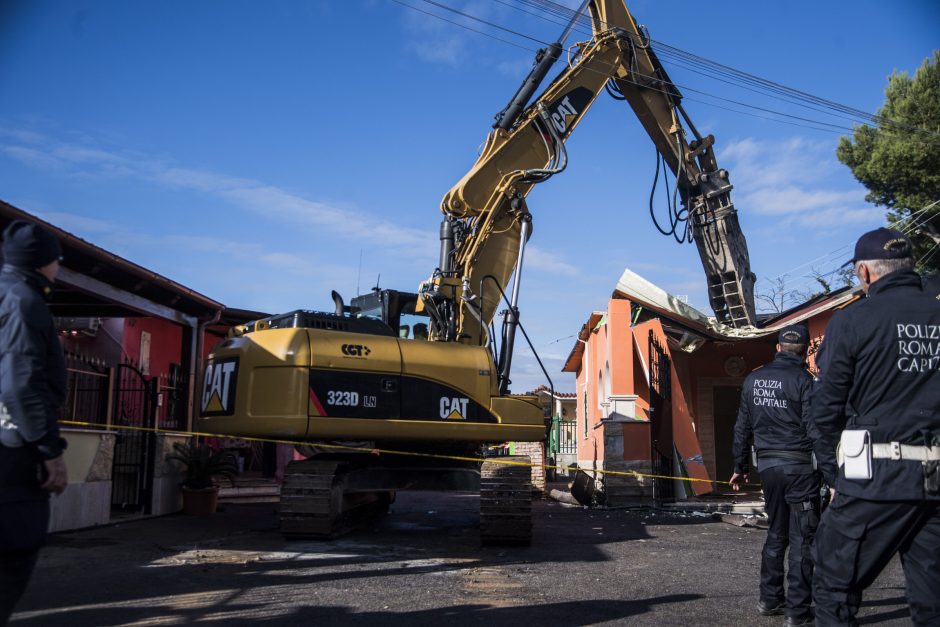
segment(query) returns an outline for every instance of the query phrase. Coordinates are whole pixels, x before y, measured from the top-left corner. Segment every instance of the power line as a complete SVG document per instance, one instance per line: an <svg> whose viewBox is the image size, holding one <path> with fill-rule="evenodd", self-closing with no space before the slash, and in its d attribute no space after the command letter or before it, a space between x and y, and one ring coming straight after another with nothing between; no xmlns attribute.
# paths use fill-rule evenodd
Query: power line
<svg viewBox="0 0 940 627"><path fill-rule="evenodd" d="M660 56L671 60L670 64L754 93L764 93L788 103L839 118L873 123L926 135L935 140L940 139L940 133L903 123L829 100L757 76L708 59L654 39L650 39ZM574 10L550 1L542 0L515 0L519 4L539 8L543 11L571 20L575 14ZM553 24L563 24L544 15L525 10L504 0L495 0L501 4L512 7L523 13L537 17ZM582 15L578 21L576 29L581 34L592 35L590 17Z"/></svg>
<svg viewBox="0 0 940 627"><path fill-rule="evenodd" d="M685 98L690 101L703 103L716 108L771 121L823 132L852 132L851 128L811 119L722 97L678 83L669 83L679 90L696 93L707 97L778 116L808 123L802 124L777 118L758 115L692 98ZM531 52L536 52L525 46L513 43L427 11L422 10L406 3L401 0L391 0L396 3L460 27ZM457 14L512 34L518 35L539 43L550 44L469 14L449 7L433 0L421 0L432 5L447 9ZM628 79L621 79L636 86L664 93L670 93L663 89L657 88ZM655 77L634 73L639 78L653 80ZM590 68L585 68L590 71L597 71Z"/></svg>
<svg viewBox="0 0 940 627"><path fill-rule="evenodd" d="M528 40L547 46L552 44L519 32L459 10L434 0L421 0L426 3L478 22ZM397 2L399 0L392 0Z"/></svg>
<svg viewBox="0 0 940 627"><path fill-rule="evenodd" d="M439 19L443 21L460 27L470 31L490 38L495 40L524 50L531 51L531 48L500 38L488 33L472 28L468 26L424 10L406 3L401 0L391 0L391 1L420 13Z"/></svg>
<svg viewBox="0 0 940 627"><path fill-rule="evenodd" d="M896 225L896 229L908 236L932 219L932 215L925 215L920 221L913 219L929 211L940 203L940 199L932 202L898 222L909 222L904 226ZM784 272L774 277L759 279L763 283L772 283L780 279L784 279L796 270L809 266L838 254L843 254L853 247L853 243L848 243L836 249ZM818 277L825 279L838 274L846 264L840 260L833 262L838 264L835 268L825 272L814 269L817 274L804 274L791 284L801 287L811 283ZM939 245L934 244L919 262L926 264L936 253Z"/></svg>
<svg viewBox="0 0 940 627"><path fill-rule="evenodd" d="M650 42L661 55L684 59L712 72L733 76L743 82L760 86L769 91L782 95L786 95L810 102L869 121L910 131L926 134L936 139L940 138L940 133L931 130L913 126L816 96L812 94L783 85L711 60L651 38ZM540 7L552 13L569 19L575 15L575 11L550 0L515 0L523 4ZM581 16L578 21L582 29L591 28L591 17Z"/></svg>

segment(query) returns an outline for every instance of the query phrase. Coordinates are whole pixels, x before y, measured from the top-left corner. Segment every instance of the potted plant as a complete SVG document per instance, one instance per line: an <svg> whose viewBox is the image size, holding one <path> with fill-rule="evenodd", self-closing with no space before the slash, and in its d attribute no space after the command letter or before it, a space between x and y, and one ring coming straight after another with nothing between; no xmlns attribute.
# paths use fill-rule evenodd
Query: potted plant
<svg viewBox="0 0 940 627"><path fill-rule="evenodd" d="M206 444L200 443L193 439L186 443L178 442L173 443L173 451L167 455L166 460L178 462L182 467L182 478L181 489L183 500L183 511L188 514L199 515L207 515L215 512L218 500L219 487L215 482L215 478L223 478L234 484L237 468L234 456L230 451L216 450Z"/></svg>

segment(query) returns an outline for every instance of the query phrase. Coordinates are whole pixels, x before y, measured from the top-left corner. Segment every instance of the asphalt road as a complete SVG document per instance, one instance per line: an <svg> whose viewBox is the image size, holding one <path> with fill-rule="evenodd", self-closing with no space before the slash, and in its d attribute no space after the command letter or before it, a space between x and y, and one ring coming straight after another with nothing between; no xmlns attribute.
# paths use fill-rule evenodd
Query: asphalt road
<svg viewBox="0 0 940 627"><path fill-rule="evenodd" d="M13 625L174 625L213 621L230 625L253 624L286 625L302 624L379 626L494 625L554 627L588 625L782 625L782 617L760 618L755 611L763 530L737 527L701 516L569 508L548 500L535 504L533 545L527 548L479 547L477 501L474 495L438 493L401 493L387 518L332 542L288 542L277 533L276 504L227 505L215 517L194 518L181 515L134 521L83 531L56 534L42 556L31 585L12 620ZM909 625L901 568L897 558L867 592L861 623Z"/></svg>

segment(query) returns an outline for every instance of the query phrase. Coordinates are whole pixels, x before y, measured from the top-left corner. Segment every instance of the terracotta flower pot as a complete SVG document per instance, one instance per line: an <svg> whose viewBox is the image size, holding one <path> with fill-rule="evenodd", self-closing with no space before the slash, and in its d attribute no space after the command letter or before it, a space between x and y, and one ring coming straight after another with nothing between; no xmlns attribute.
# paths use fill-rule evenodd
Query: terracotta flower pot
<svg viewBox="0 0 940 627"><path fill-rule="evenodd" d="M208 488L196 489L190 488L183 486L181 489L183 501L183 512L189 515L203 516L207 516L215 513L217 507L219 490L218 486L213 486Z"/></svg>

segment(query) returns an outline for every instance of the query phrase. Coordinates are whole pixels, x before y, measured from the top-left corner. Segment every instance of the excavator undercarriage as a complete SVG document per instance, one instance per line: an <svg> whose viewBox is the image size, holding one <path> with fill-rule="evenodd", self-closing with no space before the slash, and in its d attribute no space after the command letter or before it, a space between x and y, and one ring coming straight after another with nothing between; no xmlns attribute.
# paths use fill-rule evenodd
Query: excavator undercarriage
<svg viewBox="0 0 940 627"><path fill-rule="evenodd" d="M415 463L415 458L380 458L367 454L295 461L288 465L281 491L280 523L282 532L287 538L331 539L372 521L388 512L397 490L437 490L479 492L480 498L480 536L483 544L529 544L531 537L531 488L529 458L521 456L504 457L480 463L446 464L439 460L431 460L426 464Z"/></svg>

